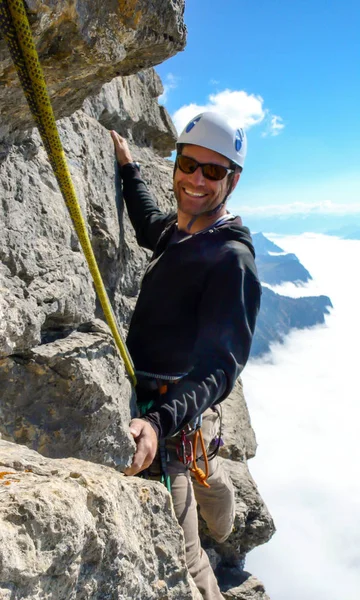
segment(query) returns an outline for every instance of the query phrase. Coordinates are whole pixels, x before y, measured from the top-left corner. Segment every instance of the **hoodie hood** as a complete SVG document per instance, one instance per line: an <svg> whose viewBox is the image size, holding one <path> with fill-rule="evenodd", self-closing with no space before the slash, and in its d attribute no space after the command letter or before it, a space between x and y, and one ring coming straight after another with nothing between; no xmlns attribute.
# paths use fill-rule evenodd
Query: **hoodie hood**
<svg viewBox="0 0 360 600"><path fill-rule="evenodd" d="M228 220L216 227L216 231L222 234L223 237L228 240L232 240L240 242L247 246L255 259L255 250L253 245L249 227L243 226L241 216L237 216L232 219Z"/></svg>
<svg viewBox="0 0 360 600"><path fill-rule="evenodd" d="M193 234L186 234L189 238L193 235L199 235L214 234L221 235L223 239L237 241L245 245L250 251L253 257L255 258L255 250L252 241L250 231L247 227L242 225L242 220L240 216L236 216L218 225L211 225L206 229ZM173 234L176 227L176 223L177 215L174 213L169 223L162 233L159 239L155 254L158 255L165 250Z"/></svg>

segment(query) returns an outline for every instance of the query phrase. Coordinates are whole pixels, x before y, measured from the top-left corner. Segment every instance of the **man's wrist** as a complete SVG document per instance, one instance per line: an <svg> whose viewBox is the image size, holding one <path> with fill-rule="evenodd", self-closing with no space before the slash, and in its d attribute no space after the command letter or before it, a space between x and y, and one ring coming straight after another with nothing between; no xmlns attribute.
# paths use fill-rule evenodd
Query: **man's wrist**
<svg viewBox="0 0 360 600"><path fill-rule="evenodd" d="M125 162L122 166L121 164L121 169L130 168L135 168L139 170L140 170L140 164L138 162L134 161L130 161L126 163Z"/></svg>
<svg viewBox="0 0 360 600"><path fill-rule="evenodd" d="M160 438L160 426L158 420L158 415L156 412L155 414L147 415L142 416L144 417L139 417L143 420L149 423L154 430L156 434L158 439Z"/></svg>

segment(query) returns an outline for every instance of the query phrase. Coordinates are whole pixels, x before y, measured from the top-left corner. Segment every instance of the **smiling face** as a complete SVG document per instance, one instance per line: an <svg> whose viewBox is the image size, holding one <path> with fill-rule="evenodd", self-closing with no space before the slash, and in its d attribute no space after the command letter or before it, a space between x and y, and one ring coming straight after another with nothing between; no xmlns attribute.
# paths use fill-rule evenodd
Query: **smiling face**
<svg viewBox="0 0 360 600"><path fill-rule="evenodd" d="M192 233L198 231L214 222L221 216L227 212L224 206L214 215L209 217L206 213L214 209L222 202L229 191L229 174L222 181L214 181L207 179L203 176L201 168L199 168L192 174L183 173L179 168L176 168L174 176L174 192L178 206L178 223L180 229L185 229L187 224L193 217L199 216L191 230ZM209 163L221 165L230 168L230 162L226 157L216 152L200 146L192 145L185 145L182 150L182 155L191 157L200 163ZM237 173L234 176L232 189L234 188L241 174Z"/></svg>

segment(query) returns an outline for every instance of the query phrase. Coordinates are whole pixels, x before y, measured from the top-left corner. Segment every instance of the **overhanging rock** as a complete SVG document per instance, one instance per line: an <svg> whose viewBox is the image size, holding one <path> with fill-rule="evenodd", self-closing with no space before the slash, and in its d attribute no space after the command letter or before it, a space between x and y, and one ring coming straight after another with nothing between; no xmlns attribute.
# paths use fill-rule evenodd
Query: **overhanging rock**
<svg viewBox="0 0 360 600"><path fill-rule="evenodd" d="M186 40L186 30L183 20L185 1L181 0L107 0L83 0L76 2L69 0L27 0L26 4L37 49L49 90L56 118L68 116L80 108L85 98L98 92L103 84L120 75L128 75L160 63L184 48ZM23 131L34 126L4 40L0 39L0 111L1 117L0 140L11 135L13 139L19 139Z"/></svg>

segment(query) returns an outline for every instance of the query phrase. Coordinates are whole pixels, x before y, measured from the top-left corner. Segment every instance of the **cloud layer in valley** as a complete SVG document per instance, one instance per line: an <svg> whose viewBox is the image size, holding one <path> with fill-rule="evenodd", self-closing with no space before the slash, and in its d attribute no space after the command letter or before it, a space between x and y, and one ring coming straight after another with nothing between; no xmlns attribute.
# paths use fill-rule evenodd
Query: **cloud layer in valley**
<svg viewBox="0 0 360 600"><path fill-rule="evenodd" d="M275 345L266 360L252 361L246 368L243 378L248 405L259 445L256 458L250 462L250 469L275 520L278 531L268 544L253 551L248 558L247 568L265 582L269 597L279 600L337 600L358 600L360 585L360 481L358 475L360 460L360 445L358 439L360 415L358 372L360 325L358 302L358 284L352 266L360 255L360 241L341 240L321 235L308 234L290 237L268 236L287 252L294 252L314 278L307 289L296 288L291 283L282 288L282 292L291 295L327 294L335 305L324 326L302 331L296 331L287 337L283 345Z"/></svg>

